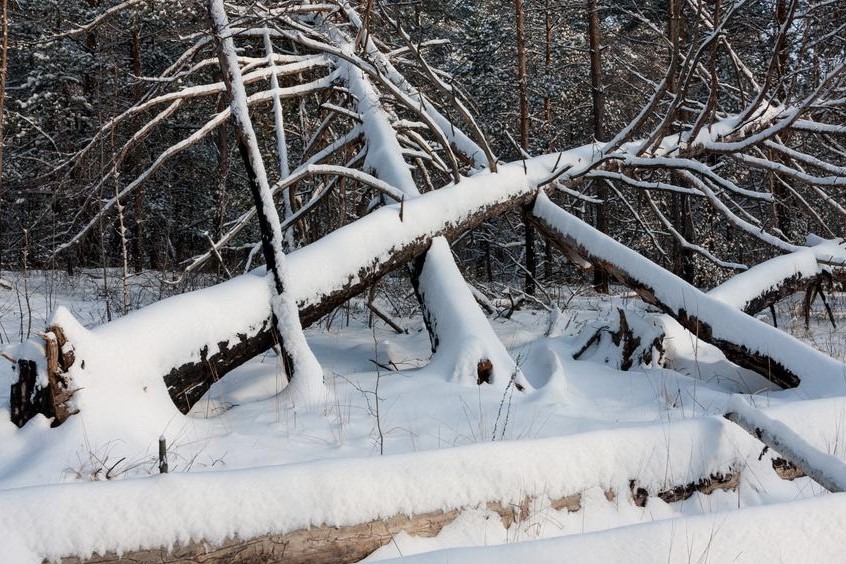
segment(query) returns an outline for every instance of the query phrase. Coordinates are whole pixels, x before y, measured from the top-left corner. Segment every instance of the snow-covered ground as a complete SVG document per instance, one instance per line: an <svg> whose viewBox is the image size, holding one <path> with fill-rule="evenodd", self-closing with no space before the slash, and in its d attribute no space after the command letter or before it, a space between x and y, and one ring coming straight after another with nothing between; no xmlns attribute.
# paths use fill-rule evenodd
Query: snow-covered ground
<svg viewBox="0 0 846 564"><path fill-rule="evenodd" d="M642 313L642 302L622 291L612 300L586 295L560 301L561 311L525 310L489 320L533 389L462 384L430 359L428 336L418 313L404 318L385 299L379 304L408 330L398 335L378 320L371 329L364 304L358 301L305 333L324 371L330 398L321 406L297 406L280 394L286 379L273 352L260 356L220 380L186 417L178 413L167 396L152 388L122 392L122 382L139 382L117 359L109 358L114 374L88 369L114 382L97 390L97 402L111 401L108 407L85 409L54 430L42 416L18 430L9 420L9 385L15 377L12 362L0 357L0 540L5 562L38 562L42 559L204 539L212 542L238 533L242 537L318 525L354 524L377 518L459 507L470 507L432 539L401 534L369 558L379 559L460 547L491 547L432 553L424 561L557 561L562 551L595 561L724 560L735 554L747 562L769 553L825 558L833 543L845 544L846 502L827 493L808 478L782 481L771 468L772 451L762 455L762 444L721 417L735 394L743 394L819 449L846 460L846 397L812 400L777 391L759 376L729 364L716 349L696 340L663 317L649 318L668 331L668 368L656 365L620 372L611 342L605 338L575 361L572 356L597 328L618 318L617 308ZM12 358L21 353L21 335L38 333L57 306L64 306L82 324L91 327L106 321L101 273L91 271L70 279L61 274L31 273L28 279L4 273L12 288L0 287L0 352ZM669 504L653 496L644 508L631 502L630 480L653 493L725 471L741 472L740 487ZM846 356L846 336L817 315L806 334L792 301L780 307L779 325L840 360ZM517 503L528 495L532 500L529 518L506 529L484 502ZM133 279L130 296L133 307L157 300L169 291L152 273ZM580 511L555 510L548 500L581 492ZM171 475L158 476L158 437L166 437ZM803 550L777 552L794 534ZM121 292L111 286L112 312L120 311ZM818 511L832 514L825 526L811 517ZM844 312L842 296L832 296L834 312ZM752 531L755 522L772 523L763 531ZM629 553L634 537L645 550Z"/></svg>

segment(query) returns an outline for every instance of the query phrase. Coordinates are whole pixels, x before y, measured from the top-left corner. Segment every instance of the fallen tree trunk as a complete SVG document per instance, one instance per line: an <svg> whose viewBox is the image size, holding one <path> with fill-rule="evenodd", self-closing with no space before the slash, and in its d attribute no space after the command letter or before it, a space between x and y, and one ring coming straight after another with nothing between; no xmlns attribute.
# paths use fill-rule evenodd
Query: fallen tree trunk
<svg viewBox="0 0 846 564"><path fill-rule="evenodd" d="M226 563L283 562L287 564L320 564L328 562L347 563L358 562L391 541L394 536L401 532L411 536L429 538L438 535L443 527L453 522L462 512L461 508L423 513L409 516L399 515L351 526L334 527L324 526L298 530L283 534L270 534L250 539L230 538L215 547L204 541L192 542L167 550L161 548L149 549L119 554L112 552L86 559L74 557L60 559L63 564L108 564L120 562L152 562L163 564L196 562L211 563ZM532 499L527 497L518 505L489 502L484 507L497 514L506 529L527 520ZM576 494L548 501L552 509L574 512L581 510L581 494ZM723 490L735 489L736 483L720 485Z"/></svg>
<svg viewBox="0 0 846 564"><path fill-rule="evenodd" d="M480 174L455 185L425 194L406 203L387 206L289 255L292 294L298 305L302 326L309 326L392 271L426 252L433 238L441 236L451 240L491 218L533 201L537 192L533 186L548 168L528 167L528 177L520 164L501 167L497 174ZM271 348L276 342L270 315L270 286L255 274L242 276L223 284L162 301L93 330L94 336L108 336L129 360L147 361L133 344L142 338L163 356L152 369L161 375L178 410L186 414L215 381L255 356ZM643 281L621 269L617 261L594 253L613 249L616 255L637 257L637 265L646 260L607 236L590 250L536 214L531 215L546 237L584 268L596 263L616 273L615 278L637 290L648 303L656 304L698 337L724 349L729 359L760 373L786 388L799 385L800 376L811 375L818 381L836 381L834 374L842 374L842 364L706 295L649 262ZM731 326L737 318L743 327L748 325L747 338L760 331L759 346L749 347L742 341L712 336L711 325L688 313L691 308L671 306L663 292L657 292L648 281L654 275L685 295L694 296L692 303L722 306L726 318L716 325ZM36 413L46 413L43 408L46 390L37 387L27 395L13 395L13 412L22 415L14 422L20 427ZM773 339L773 351L801 350L800 356L813 361L806 365L781 362L762 352L768 339ZM157 331L152 335L136 322L145 315L155 318ZM559 221L579 221L553 205L552 214L565 214ZM335 248L358 249L339 261ZM829 395L837 391L823 387L813 390L814 395ZM209 326L209 311L222 321ZM319 273L318 277L299 275L308 272ZM15 398L33 406L15 404Z"/></svg>
<svg viewBox="0 0 846 564"><path fill-rule="evenodd" d="M335 231L316 242L288 255L291 295L297 301L302 327L308 326L372 285L382 277L426 252L434 238L441 237L452 240L485 221L531 201L535 198L534 177L525 175L522 166L508 166L493 174L482 174L466 179L459 184L428 193L400 204L386 206L359 220ZM277 343L270 312L271 285L263 278L250 273L210 288L163 300L91 331L94 336L107 339L126 364L139 367L145 363L162 375L171 398L182 413L187 413L214 383L230 371ZM36 386L36 390L20 400L36 406L32 409L21 406L20 413L27 414L14 422L20 427L37 412L52 417L40 407L50 390ZM337 249L356 249L339 260ZM160 356L153 362L145 355L153 349ZM138 342L146 342L146 350L138 350ZM73 364L80 369L83 357ZM70 381L68 391L75 389Z"/></svg>
<svg viewBox="0 0 846 564"><path fill-rule="evenodd" d="M832 493L846 491L846 464L838 458L822 451L810 444L783 423L769 417L759 410L752 407L739 396L735 396L730 403L725 417L745 430L766 445L784 456L793 467L812 479Z"/></svg>
<svg viewBox="0 0 846 564"><path fill-rule="evenodd" d="M816 253L809 248L773 258L734 276L722 284L709 291L708 295L733 306L750 315L754 315L772 306L776 303L797 292L805 292L810 288L825 281L829 283L846 279L846 273L841 269L834 267L827 269L820 265Z"/></svg>
<svg viewBox="0 0 846 564"><path fill-rule="evenodd" d="M578 256L582 262L604 270L621 283L635 291L642 299L670 316L701 340L716 346L735 364L754 371L784 388L794 388L800 385L812 395L832 395L842 388L842 376L846 368L844 364L808 346L789 335L759 321L701 291L625 246L601 233L551 202L545 195L537 197L531 216L532 220L546 238L569 256Z"/></svg>
<svg viewBox="0 0 846 564"><path fill-rule="evenodd" d="M219 472L176 473L137 480L57 484L47 488L0 491L0 506L16 519L0 520L0 537L9 540L11 552L29 555L32 560L111 562L119 555L130 561L154 562L318 562L360 560L400 531L418 535L433 535L465 510L490 510L506 529L520 523L528 525L552 511L577 511L583 508L583 491L603 491L610 506L635 503L632 489L670 500L680 500L693 493L734 488L741 468L763 475L768 463L757 460L761 443L719 416L700 419L594 431L562 437L514 442L493 442L440 450L356 459L341 459ZM34 530L52 531L50 535L25 534ZM126 507L134 507L127 523ZM49 495L50 504L37 503Z"/></svg>

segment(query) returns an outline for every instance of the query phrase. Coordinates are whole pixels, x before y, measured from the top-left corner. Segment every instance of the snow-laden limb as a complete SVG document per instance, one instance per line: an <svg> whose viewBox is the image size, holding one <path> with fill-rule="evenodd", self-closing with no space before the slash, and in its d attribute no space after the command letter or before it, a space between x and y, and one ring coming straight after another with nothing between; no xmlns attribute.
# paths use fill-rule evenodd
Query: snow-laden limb
<svg viewBox="0 0 846 564"><path fill-rule="evenodd" d="M503 387L516 377L521 388L526 384L519 369L498 338L470 292L455 262L447 241L440 237L435 239L425 257L421 257L416 267L414 284L421 302L425 321L430 334L436 364L451 374L450 378L463 383L495 383ZM364 167L399 190L404 197L398 199L410 201L421 196L412 176L389 116L382 106L378 92L365 73L345 60L337 60L337 64L356 103L355 109L361 117L367 148ZM378 49L369 42L371 56L377 57ZM340 30L334 33L340 37ZM345 47L351 49L349 42Z"/></svg>
<svg viewBox="0 0 846 564"><path fill-rule="evenodd" d="M397 70L386 55L378 49L369 33L367 35L365 50L366 56L386 75L389 81L419 105L422 110L437 126L452 147L472 160L474 168L479 170L496 164L490 162L493 155L483 135L470 114L460 102L456 100L463 118L469 121L468 125L478 136L484 148L465 134L461 128L456 127L416 88ZM364 26L360 16L352 6L345 0L341 0L339 4L352 25L360 32ZM452 87L443 84L449 91ZM405 35L401 28L398 33ZM435 81L440 82L436 77L432 77Z"/></svg>
<svg viewBox="0 0 846 564"><path fill-rule="evenodd" d="M277 93L279 89L279 85L273 58L274 54L272 42L270 37L269 30L266 29L263 37L263 41L271 78L271 89L274 93L273 98L274 131L277 144L277 156L280 173L280 180L288 177L290 173L288 158L287 144L281 100ZM283 219L290 218L294 213L291 204L290 187L285 187L282 197L284 213ZM288 251L295 249L295 243L293 230L288 230L283 233Z"/></svg>
<svg viewBox="0 0 846 564"><path fill-rule="evenodd" d="M167 474L140 479L65 484L0 491L0 538L5 539L4 555L22 564L67 556L89 557L93 555L200 543L215 546L235 536L243 541L267 534L281 534L302 529L356 525L399 515L412 516L431 512L484 506L489 502L520 505L526 498L559 499L596 487L615 492L620 503L628 503L631 479L651 494L754 464L756 471L767 471L756 459L761 445L738 427L717 416L701 419L590 432L560 438L492 443L400 455L324 461L240 470ZM81 417L58 430L80 432ZM135 423L131 428L147 427L147 419ZM89 425L104 423L98 417L89 421Z"/></svg>
<svg viewBox="0 0 846 564"><path fill-rule="evenodd" d="M769 447L777 451L812 479L831 492L846 492L846 464L840 459L813 446L782 422L771 418L760 410L753 407L741 396L733 396L728 405L726 418L738 425Z"/></svg>
<svg viewBox="0 0 846 564"><path fill-rule="evenodd" d="M598 231L554 204L543 193L536 200L532 213L538 226L554 243L580 255L590 263L606 270L621 282L635 290L641 298L667 313L700 339L719 347L730 361L754 371L784 387L798 387L808 397L821 397L843 393L846 365L818 351L788 335L739 311L730 305L706 294L632 250Z"/></svg>
<svg viewBox="0 0 846 564"><path fill-rule="evenodd" d="M296 303L290 292L290 279L286 257L282 247L283 233L258 143L249 114L249 105L225 8L222 0L209 0L207 6L222 71L224 75L230 102L231 115L237 134L240 152L247 168L260 225L265 260L273 280L276 291L271 303L290 382L285 391L286 395L297 404L317 404L324 399L326 392L323 382L323 371L304 337ZM273 88L274 95L279 89Z"/></svg>
<svg viewBox="0 0 846 564"><path fill-rule="evenodd" d="M500 341L491 342L489 331L481 330L489 326L489 322L477 303L453 259L448 242L441 236L432 241L429 251L418 259L416 266L419 270L416 287L425 306L424 315L433 335L433 348L436 352L430 364L439 371L449 374L449 380L468 385L490 383L506 384L513 379L519 389L526 389L528 383Z"/></svg>
<svg viewBox="0 0 846 564"><path fill-rule="evenodd" d="M732 306L750 315L756 314L783 298L797 291L803 290L823 273L813 249L805 249L776 257L755 266L742 273L736 275L709 291L708 295Z"/></svg>

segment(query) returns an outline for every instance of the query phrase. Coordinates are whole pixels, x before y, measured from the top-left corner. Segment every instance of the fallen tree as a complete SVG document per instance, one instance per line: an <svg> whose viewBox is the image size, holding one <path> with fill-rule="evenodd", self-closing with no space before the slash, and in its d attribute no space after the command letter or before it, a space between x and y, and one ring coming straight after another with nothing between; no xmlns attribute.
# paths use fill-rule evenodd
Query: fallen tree
<svg viewBox="0 0 846 564"><path fill-rule="evenodd" d="M287 256L291 273L290 292L298 304L302 326L306 327L375 283L383 276L426 252L435 237L455 238L484 221L533 200L536 191L520 166L513 165L495 174L481 174L450 187L431 192L409 201L384 207ZM270 286L264 276L259 273L241 276L217 286L164 300L93 330L93 336L112 344L123 358L145 362L135 345L143 341L160 356L154 364L173 401L185 414L217 379L276 343L270 315ZM23 401L40 407L49 389L37 386ZM64 314L52 324L61 326L66 335L72 321ZM67 371L82 370L84 355L77 354L76 362ZM336 254L338 248L357 249L342 260ZM71 374L64 391L76 388ZM40 409L20 409L30 416ZM150 335L146 329L154 324L159 328ZM392 233L390 238L373 236L378 233ZM27 418L15 421L20 427Z"/></svg>
<svg viewBox="0 0 846 564"><path fill-rule="evenodd" d="M408 202L385 207L288 256L292 273L321 272L320 280L306 276L292 276L291 291L298 304L303 327L309 325L395 269L427 251L434 237L454 238L491 217L533 201L535 190L519 164L512 164L495 174L480 174L454 186L428 193ZM636 291L646 302L657 306L702 340L718 346L734 363L753 370L783 387L795 387L807 379L805 390L814 395L832 395L844 365L773 328L700 291L561 210L541 194L534 205L531 219L547 238L582 265L604 268L616 279ZM193 344L174 350L170 331L155 336L156 350L173 351L162 355L166 365L160 373L174 402L185 414L218 378L275 344L266 300L270 288L261 276L246 275L209 289L168 299L94 330L124 351L141 338L137 333L145 331L144 317L155 317L176 334L192 336ZM208 303L215 303L215 318L224 321L211 336L198 331L209 314L204 312ZM333 247L344 244L359 250L347 260L339 261ZM30 396L30 403L41 406L46 388ZM392 232L393 240L372 237L377 232ZM174 307L183 310L174 317Z"/></svg>
<svg viewBox="0 0 846 564"><path fill-rule="evenodd" d="M802 98L789 105L766 97L771 81L759 84L726 42L725 46L756 96L734 100L740 110L734 116L717 113L711 103L679 134L670 131L695 117L682 110L683 97L668 96L668 81L677 82L688 90L703 78L695 72L713 44L742 6L721 14L698 13L709 32L688 55L675 54L669 70L639 113L607 143L595 143L506 165L498 163L455 89L429 67L396 20L391 22L423 72L466 124L474 139L463 133L393 66L392 55L370 36L370 29L350 4L341 1L330 5L305 5L294 11L234 6L241 27L230 30L242 42L261 40L264 58L219 57L221 64L259 90L239 95L240 100L161 153L149 167L107 201L56 252L75 244L176 155L200 141L237 113L243 122L252 107L272 102L279 174L275 184L265 179L262 200L281 195L286 213L273 237L295 247L292 226L303 232L307 213L344 180L355 184L359 218L288 256L289 270L296 275L284 292L299 310L301 325L307 326L399 266L418 257L415 281L435 354L460 380L505 383L520 373L469 293L444 241L432 244L439 236L450 240L489 219L532 202L538 189L558 188L569 197L602 204L570 187L580 177L646 191L653 212L683 245L724 268L745 268L717 258L709 250L683 239L650 194L669 193L698 199L737 230L783 252L796 253L809 248L792 243L783 233L767 231L759 214L777 199L761 186L744 187L709 161L737 157L749 166L769 166L749 154L764 145L790 157L793 166L781 165L772 173L792 176L809 185L835 215L846 211L823 190L843 185L839 167L783 145L780 138L784 133L837 135L842 129L824 122L828 109L841 107L845 64L833 65ZM133 364L133 371L148 370L146 378L163 378L172 401L185 414L217 379L280 340L269 311L275 300L265 280L247 276L218 288L149 308L91 332ZM120 147L85 198L90 201L108 178L118 175L125 156L183 105L228 90L225 82L201 77L210 59L194 65L193 59L213 46L214 39L205 34L191 38L192 44L155 82L157 89L179 84L175 77L213 81L150 97L108 122L82 151L60 167L71 171L83 164L94 146L132 116L170 104ZM753 335L719 334L695 312L668 299L672 290L643 289L643 281L624 272L622 279L673 316L696 335L724 349L729 358L760 373L782 386L798 386L805 370L750 342L761 340ZM79 349L77 361L62 370L54 387L42 379L16 394L18 425L50 404L54 412L73 413L75 406L63 406L80 385L86 353ZM290 172L281 104L283 99L303 100L317 93L324 97L319 110L325 118L307 137L299 166ZM580 264L620 270L621 266L596 254L603 250L562 244L563 249ZM235 237L256 213L251 209L185 270L195 269ZM328 174L336 176L326 183L312 183L308 202L295 212L291 204L293 185ZM135 346L147 332L145 316L168 328L144 339L157 358L141 357ZM54 324L63 330L72 346L85 335L64 312ZM277 76L293 76L307 69L321 75L309 82L281 88ZM644 269L666 284L676 283L651 262ZM793 282L779 285L758 302L765 303L787 291ZM832 176L818 177L797 170L805 162ZM453 185L435 191L434 177L452 179ZM274 42L300 55L275 55ZM461 340L445 354L438 345L455 340ZM621 337L625 349L637 350L634 340ZM656 126L649 117L659 109L664 114ZM640 177L668 174L674 182ZM371 212L379 204L399 199L399 203ZM654 237L645 220L632 210L636 219ZM418 183L433 190L420 197ZM754 296L744 309L757 308ZM622 201L629 201L611 184ZM833 264L846 263L839 255Z"/></svg>
<svg viewBox="0 0 846 564"><path fill-rule="evenodd" d="M698 289L588 225L551 202L545 195L540 194L532 209L532 221L545 237L569 256L579 257L582 263L604 270L617 281L633 290L646 302L656 307L677 321L700 340L715 345L735 364L754 371L784 388L794 388L800 386L811 395L832 395L842 388L842 376L846 368L844 364L812 348L789 335L763 323Z"/></svg>

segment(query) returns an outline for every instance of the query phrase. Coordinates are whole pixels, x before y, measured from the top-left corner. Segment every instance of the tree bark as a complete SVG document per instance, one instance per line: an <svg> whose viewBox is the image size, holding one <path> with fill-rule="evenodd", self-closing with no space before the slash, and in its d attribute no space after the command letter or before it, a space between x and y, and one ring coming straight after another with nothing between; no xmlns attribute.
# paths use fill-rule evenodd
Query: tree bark
<svg viewBox="0 0 846 564"><path fill-rule="evenodd" d="M0 4L2 11L0 15L0 26L2 26L2 43L0 43L0 209L5 209L4 168L4 156L5 142L3 126L5 122L4 116L5 104L5 94L7 78L8 62L8 35L9 31L8 0L3 0ZM0 272L2 272L3 241L4 241L5 222L0 221Z"/></svg>
<svg viewBox="0 0 846 564"><path fill-rule="evenodd" d="M144 193L143 185L138 187L134 192L133 200L134 216L132 250L135 274L140 274L143 270L144 263L143 250ZM140 78L142 74L141 58L140 29L136 28L132 31L131 40L131 56L132 70L135 80L133 87L133 98L137 102L142 98L142 92Z"/></svg>
<svg viewBox="0 0 846 564"><path fill-rule="evenodd" d="M516 23L517 84L518 88L519 107L520 147L525 154L529 149L529 112L526 41L525 34L525 12L523 0L514 0ZM524 244L526 269L524 287L525 292L529 295L534 295L536 290L536 262L534 246L535 235L533 228L530 223L524 221Z"/></svg>
<svg viewBox="0 0 846 564"><path fill-rule="evenodd" d="M593 135L595 141L605 141L605 98L602 69L601 46L601 30L599 16L599 10L597 0L588 0L587 4L588 18L588 33L590 57L591 89L593 125ZM607 202L609 195L607 184L600 180L597 184L597 196L603 203L596 205L596 226L602 233L608 233L608 225ZM598 268L594 273L593 283L596 291L605 294L609 293L608 277L606 272Z"/></svg>

